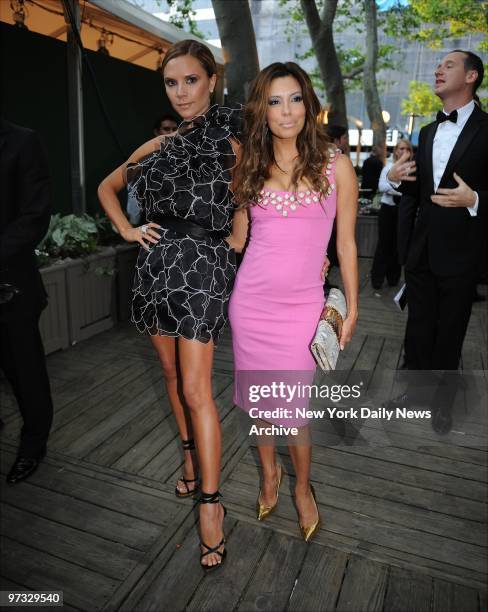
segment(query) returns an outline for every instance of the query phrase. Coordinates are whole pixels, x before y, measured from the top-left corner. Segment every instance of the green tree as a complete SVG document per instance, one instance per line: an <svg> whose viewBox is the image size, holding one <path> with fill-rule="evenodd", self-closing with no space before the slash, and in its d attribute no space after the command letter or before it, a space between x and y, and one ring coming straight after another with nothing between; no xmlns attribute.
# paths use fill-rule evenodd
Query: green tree
<svg viewBox="0 0 488 612"><path fill-rule="evenodd" d="M212 0L224 56L228 104L233 105L246 102L250 84L259 71L259 62L254 30L248 0L234 0L230 2L226 0Z"/></svg>
<svg viewBox="0 0 488 612"><path fill-rule="evenodd" d="M442 103L439 98L435 95L431 86L425 82L417 81L410 81L408 96L402 101L401 106L402 114L415 117L428 118L422 123L426 123L431 120L438 110L442 109Z"/></svg>
<svg viewBox="0 0 488 612"><path fill-rule="evenodd" d="M196 14L196 12L193 7L193 0L166 0L168 6L172 11L170 18L170 23L181 29L185 29L186 25L188 30L192 34L200 38L204 38L204 34L198 29L197 23L194 18Z"/></svg>
<svg viewBox="0 0 488 612"><path fill-rule="evenodd" d="M383 158L386 154L386 126L382 114L381 104L379 96L376 76L378 55L378 33L376 0L364 0L364 10L366 26L366 50L363 71L363 86L367 110L373 132L373 144L379 146L384 153Z"/></svg>
<svg viewBox="0 0 488 612"><path fill-rule="evenodd" d="M347 127L348 123L347 118L346 103L343 77L334 42L333 31L333 23L336 15L338 0L330 0L317 4L316 0L301 0L300 7L311 37L313 47L327 95L329 106L329 123L340 125Z"/></svg>
<svg viewBox="0 0 488 612"><path fill-rule="evenodd" d="M470 34L480 34L486 37L488 33L488 1L484 0L410 0L410 9L419 20L420 24L425 23L429 26L419 30L416 38L425 41L432 46L439 47L449 38L460 38ZM479 51L488 51L488 39L484 38L479 45Z"/></svg>

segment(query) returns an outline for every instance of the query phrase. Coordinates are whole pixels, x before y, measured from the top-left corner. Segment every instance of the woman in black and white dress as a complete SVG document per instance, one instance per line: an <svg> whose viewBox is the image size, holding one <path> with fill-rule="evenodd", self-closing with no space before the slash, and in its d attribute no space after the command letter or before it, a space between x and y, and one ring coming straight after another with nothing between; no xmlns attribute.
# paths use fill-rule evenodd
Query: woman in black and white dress
<svg viewBox="0 0 488 612"><path fill-rule="evenodd" d="M99 198L107 214L125 240L141 243L133 289L132 320L140 331L148 334L158 354L171 403L183 443L185 460L182 477L178 480L175 493L179 498L193 495L198 489L198 468L201 482L200 506L201 564L206 571L217 568L225 558L223 527L224 508L219 500L221 437L219 417L212 395L211 375L214 346L227 319L227 307L235 276L235 250L241 250L245 241L246 223L244 210L235 212L231 184L238 146L240 110L210 105L210 96L216 83L216 64L211 52L200 42L186 40L175 44L168 51L162 64L166 91L174 108L184 120L174 136L153 139L138 149L128 160L105 179L99 187ZM147 224L133 229L125 218L116 194L126 185L144 211Z"/></svg>

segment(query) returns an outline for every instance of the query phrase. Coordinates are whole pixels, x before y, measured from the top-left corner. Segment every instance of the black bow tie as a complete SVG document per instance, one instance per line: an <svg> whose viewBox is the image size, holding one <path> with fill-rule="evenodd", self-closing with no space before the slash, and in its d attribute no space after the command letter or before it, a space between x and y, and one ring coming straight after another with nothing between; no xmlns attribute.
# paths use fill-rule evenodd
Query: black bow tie
<svg viewBox="0 0 488 612"><path fill-rule="evenodd" d="M441 123L445 121L450 121L457 124L458 114L457 110L453 110L449 115L447 115L442 111L438 111L436 118L437 123Z"/></svg>

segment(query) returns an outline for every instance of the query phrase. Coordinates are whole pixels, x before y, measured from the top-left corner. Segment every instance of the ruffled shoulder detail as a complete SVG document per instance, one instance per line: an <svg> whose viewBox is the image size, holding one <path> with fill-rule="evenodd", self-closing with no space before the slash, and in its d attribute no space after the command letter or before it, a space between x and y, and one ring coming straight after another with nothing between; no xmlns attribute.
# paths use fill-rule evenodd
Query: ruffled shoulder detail
<svg viewBox="0 0 488 612"><path fill-rule="evenodd" d="M184 137L191 140L198 139L208 139L216 141L227 140L231 137L240 142L243 126L243 105L233 108L216 105L210 107L205 114L196 117L190 120L182 122L178 128L178 133ZM186 126L190 127L186 132Z"/></svg>
<svg viewBox="0 0 488 612"><path fill-rule="evenodd" d="M149 220L161 215L169 215L194 220L207 229L217 230L228 229L234 208L233 195L230 187L232 180L232 170L236 162L236 158L232 145L232 140L240 141L242 126L242 108L231 108L214 105L204 114L183 122L179 125L177 133L162 140L159 149L136 162L127 165L127 182L130 195L135 198Z"/></svg>

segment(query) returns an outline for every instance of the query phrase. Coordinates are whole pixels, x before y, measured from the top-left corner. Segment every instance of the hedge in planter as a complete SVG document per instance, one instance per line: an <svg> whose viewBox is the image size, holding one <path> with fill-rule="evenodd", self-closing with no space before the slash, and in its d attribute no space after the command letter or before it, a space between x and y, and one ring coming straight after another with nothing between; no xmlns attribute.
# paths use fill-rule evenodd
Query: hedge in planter
<svg viewBox="0 0 488 612"><path fill-rule="evenodd" d="M48 233L39 247L42 274L46 284L49 296L49 304L41 317L41 331L47 352L67 347L66 335L59 330L67 330L68 343L75 343L107 329L113 326L116 311L114 287L115 259L115 250L111 248L98 248L100 222L87 215L78 217L74 215L61 216L53 215ZM64 289L62 286L64 276Z"/></svg>

